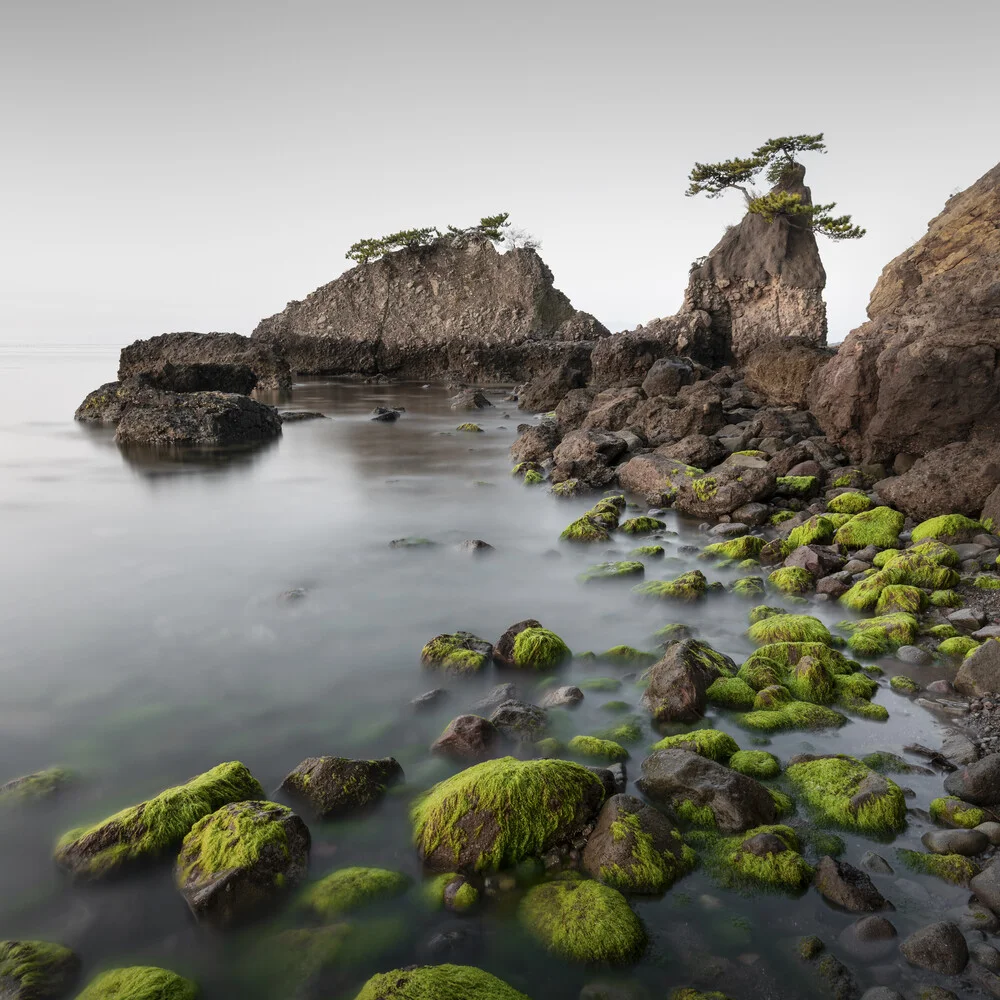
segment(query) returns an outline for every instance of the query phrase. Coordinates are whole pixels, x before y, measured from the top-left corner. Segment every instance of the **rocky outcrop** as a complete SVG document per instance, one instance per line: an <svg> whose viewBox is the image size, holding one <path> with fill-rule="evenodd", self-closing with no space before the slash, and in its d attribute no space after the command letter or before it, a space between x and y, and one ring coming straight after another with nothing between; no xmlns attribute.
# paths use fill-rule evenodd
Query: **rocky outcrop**
<svg viewBox="0 0 1000 1000"><path fill-rule="evenodd" d="M813 233L792 217L780 216L770 223L760 215L748 213L739 225L731 227L704 261L692 269L684 302L684 312L701 311L710 316L709 341L724 348L730 356L718 361L740 360L762 344L785 337L797 337L816 345L825 345L827 329L826 312L822 295L826 278ZM805 169L796 163L773 189L799 194L804 202L811 204L811 191L804 183Z"/></svg>
<svg viewBox="0 0 1000 1000"><path fill-rule="evenodd" d="M769 405L804 407L808 406L808 392L811 381L817 371L830 360L834 351L817 347L803 339L788 337L766 343L754 349L747 355L742 364L744 379L747 388L763 397Z"/></svg>
<svg viewBox="0 0 1000 1000"><path fill-rule="evenodd" d="M269 345L235 333L207 333L181 332L164 334L143 340L137 340L121 350L118 374L119 381L124 381L133 376L163 371L164 361L176 366L189 365L239 365L250 369L256 377L256 387L262 389L287 389L291 387L291 374L287 360L277 351ZM198 384L189 388L174 384L165 384L158 387L175 391L193 391L197 389L213 389L223 391L237 391L220 385Z"/></svg>
<svg viewBox="0 0 1000 1000"><path fill-rule="evenodd" d="M919 241L887 265L873 291L868 308L869 321L848 335L834 359L815 376L810 389L811 407L827 435L858 460L887 462L898 456L922 456L953 443L979 437L991 441L1000 427L1000 164L965 191L951 198Z"/></svg>
<svg viewBox="0 0 1000 1000"><path fill-rule="evenodd" d="M294 371L313 374L380 373L426 379L444 374L485 382L520 381L564 363L588 373L591 343L609 333L594 317L574 309L567 297L553 286L552 273L533 249L517 249L500 255L489 240L459 240L445 238L427 246L390 253L376 261L359 265L259 324L252 336L253 344L270 345L286 355Z"/></svg>

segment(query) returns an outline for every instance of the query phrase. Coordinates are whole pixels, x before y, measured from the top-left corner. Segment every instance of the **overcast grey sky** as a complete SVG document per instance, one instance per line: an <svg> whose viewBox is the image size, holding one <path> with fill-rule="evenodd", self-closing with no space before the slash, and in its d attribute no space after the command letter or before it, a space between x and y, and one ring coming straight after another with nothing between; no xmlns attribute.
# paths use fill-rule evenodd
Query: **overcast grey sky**
<svg viewBox="0 0 1000 1000"><path fill-rule="evenodd" d="M680 305L690 260L707 252L742 211L737 196L712 202L683 196L691 163L745 153L772 134L825 131L831 153L806 159L814 196L852 214L870 233L861 243L823 244L832 341L862 321L869 291L885 263L921 235L950 193L973 182L999 159L997 44L1000 15L996 2L866 0L696 4L533 0L346 3L335 0L5 0L0 15L0 101L3 147L0 163L0 341L121 343L171 329L243 331L345 270L344 250L357 238L411 226L465 224L502 209L537 236L560 289L615 330L673 312Z"/></svg>

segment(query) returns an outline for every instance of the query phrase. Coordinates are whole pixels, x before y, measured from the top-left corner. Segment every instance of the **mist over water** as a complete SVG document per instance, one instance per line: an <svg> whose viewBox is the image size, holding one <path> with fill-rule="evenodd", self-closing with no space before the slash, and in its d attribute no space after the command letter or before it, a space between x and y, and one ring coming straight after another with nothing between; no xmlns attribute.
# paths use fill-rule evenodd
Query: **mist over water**
<svg viewBox="0 0 1000 1000"><path fill-rule="evenodd" d="M626 643L650 649L654 629L679 620L738 662L753 649L745 634L748 603L726 594L692 607L640 601L624 586L582 586L575 578L585 567L645 541L590 547L560 546L557 535L589 502L559 500L510 478L507 452L525 415L492 391L495 408L470 415L449 409L447 388L304 380L281 405L323 411L331 419L287 424L277 443L227 458L183 462L118 450L112 430L74 424L72 412L89 390L115 377L116 348L0 348L0 538L5 584L0 609L0 782L47 766L66 765L81 774L78 786L40 809L0 811L0 937L59 940L81 952L85 978L107 965L158 964L199 980L205 998L292 996L268 971L267 944L277 931L303 923L292 907L246 930L220 935L194 925L165 865L102 886L71 886L51 863L52 843L66 829L90 823L228 759L244 760L269 793L307 755L396 756L407 782L369 818L341 823L313 822L312 878L354 862L399 869L421 878L405 813L413 795L460 768L426 752L443 727L500 681L517 681L525 698L540 697L537 680L490 670L471 680L434 675L419 665L420 648L438 632L463 629L493 641L515 620L536 617L580 652ZM812 995L788 943L801 934L818 933L831 941L852 920L815 897L745 896L719 889L699 870L661 898L635 901L653 942L634 974L660 994L693 981L710 956L733 961L729 991L738 998ZM383 952L335 973L318 995L351 997L369 973L419 961L455 960L489 968L536 999L573 1000L593 973L545 956L517 930L513 897L468 918L426 912L416 891L374 913L399 918L401 927ZM768 748L783 760L795 753L897 751L908 742L938 745L938 724L927 712L884 688L876 697L892 714L886 725L852 720L839 732L778 734ZM590 693L578 710L551 712L553 734L564 739L614 724L601 703L620 698L641 714L635 678L619 668L577 660L560 673L560 683L617 674L624 682L617 694ZM963 889L913 874L911 897L886 883L901 935L968 897ZM649 562L646 578L672 577L696 565L725 583L742 573L712 568L682 546L705 542L696 525L670 513L666 563ZM429 937L457 927L465 934L458 950L443 956L427 951ZM939 777L903 776L922 806L939 791ZM433 686L450 692L433 710L416 714L408 702ZM388 542L401 536L424 536L440 544L425 550L390 549ZM395 424L372 423L368 415L376 404L407 408ZM714 710L707 720L751 748L751 736ZM497 550L479 558L457 550L459 541L482 537ZM849 861L878 845L847 835ZM647 725L649 741L632 749L631 780L656 733ZM810 610L831 625L845 614L834 605ZM920 831L912 829L896 845L915 847ZM469 418L486 433L455 432Z"/></svg>

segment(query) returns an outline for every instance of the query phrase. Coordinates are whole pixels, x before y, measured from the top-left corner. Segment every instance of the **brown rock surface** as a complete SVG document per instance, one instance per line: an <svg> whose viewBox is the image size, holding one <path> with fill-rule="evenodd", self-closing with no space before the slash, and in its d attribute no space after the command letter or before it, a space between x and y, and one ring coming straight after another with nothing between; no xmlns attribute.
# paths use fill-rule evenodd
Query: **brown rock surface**
<svg viewBox="0 0 1000 1000"><path fill-rule="evenodd" d="M743 363L744 380L747 387L754 392L758 393L771 405L804 407L808 405L808 389L815 372L829 361L834 351L818 347L810 341L798 338L787 337L760 345L749 353Z"/></svg>

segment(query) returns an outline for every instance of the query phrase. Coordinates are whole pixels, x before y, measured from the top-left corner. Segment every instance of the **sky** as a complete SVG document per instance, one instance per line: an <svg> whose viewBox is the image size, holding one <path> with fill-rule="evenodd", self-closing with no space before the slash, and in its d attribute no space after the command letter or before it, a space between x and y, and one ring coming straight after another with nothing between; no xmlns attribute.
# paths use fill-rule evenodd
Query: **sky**
<svg viewBox="0 0 1000 1000"><path fill-rule="evenodd" d="M831 342L863 321L868 297L883 265L921 236L948 196L972 183L1000 159L997 137L999 4L953 0L950 4L889 0L679 4L664 0L535 0L345 3L341 0L5 0L0 24L0 342L121 344L169 330L252 330L256 323L344 271L347 246L360 238L423 225L465 225L501 210L536 236L558 287L614 331L672 313L680 306L691 260L707 253L742 212L738 194L713 201L684 197L691 164L743 155L772 135L825 132L829 154L803 157L815 200L834 202L869 231L861 242L823 243Z"/></svg>

